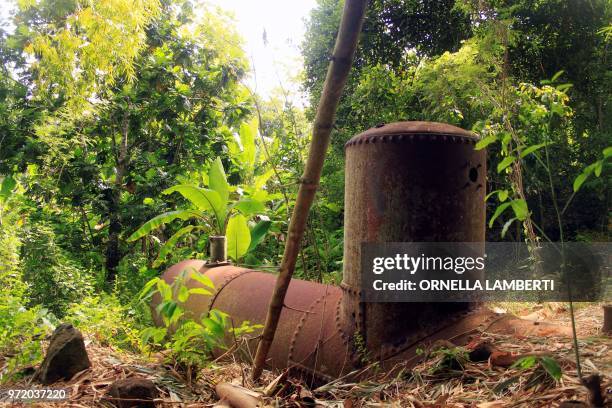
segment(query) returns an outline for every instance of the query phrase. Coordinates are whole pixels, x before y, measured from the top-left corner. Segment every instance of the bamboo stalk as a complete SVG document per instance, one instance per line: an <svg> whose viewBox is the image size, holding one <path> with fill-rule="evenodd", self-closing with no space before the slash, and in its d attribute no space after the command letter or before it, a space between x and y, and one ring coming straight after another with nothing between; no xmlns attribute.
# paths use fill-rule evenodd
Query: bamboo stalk
<svg viewBox="0 0 612 408"><path fill-rule="evenodd" d="M257 380L261 374L270 348L274 338L279 319L284 303L284 299L293 274L309 213L319 182L325 155L330 139L330 135L339 101L351 67L364 18L367 0L346 0L338 34L317 110L313 130L313 134L308 157L298 193L290 224L282 261L280 267L280 271L270 303L263 332L256 353L252 375L253 380Z"/></svg>

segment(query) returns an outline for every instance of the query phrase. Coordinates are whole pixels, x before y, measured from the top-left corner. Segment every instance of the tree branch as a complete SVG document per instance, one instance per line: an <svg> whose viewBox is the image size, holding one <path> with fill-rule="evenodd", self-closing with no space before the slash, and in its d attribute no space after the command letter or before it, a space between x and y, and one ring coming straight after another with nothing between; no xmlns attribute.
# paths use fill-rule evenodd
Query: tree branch
<svg viewBox="0 0 612 408"><path fill-rule="evenodd" d="M334 49L332 60L328 69L313 128L313 136L305 169L293 212L279 275L276 284L270 303L266 320L255 358L252 376L253 380L257 380L263 371L263 367L274 338L280 315L282 311L285 296L294 271L297 258L307 221L309 211L313 201L320 178L326 151L329 144L331 131L338 104L340 98L350 70L364 18L367 0L346 0L340 28Z"/></svg>

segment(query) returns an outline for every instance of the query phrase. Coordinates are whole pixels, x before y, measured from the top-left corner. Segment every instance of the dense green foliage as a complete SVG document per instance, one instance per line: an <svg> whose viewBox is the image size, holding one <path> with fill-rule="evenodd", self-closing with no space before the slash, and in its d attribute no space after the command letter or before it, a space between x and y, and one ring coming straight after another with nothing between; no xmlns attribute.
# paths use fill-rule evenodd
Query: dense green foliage
<svg viewBox="0 0 612 408"><path fill-rule="evenodd" d="M451 123L486 136L491 132L514 133L518 138L511 142L513 149L548 143L549 156L555 157L551 170L554 187L550 189L547 168L537 162L542 151L532 151L520 160L524 193L531 216L553 240L561 236L552 201L571 202L564 214L563 223L569 237L599 234L602 238L608 234L609 174L602 178L591 177L579 195L574 193L572 182L587 166L601 158L603 149L609 145L612 131L611 74L611 47L605 31L612 14L609 1L502 1L484 2L458 1L426 2L402 0L374 0L370 9L359 47L357 60L340 106L329 159L326 164L323 186L324 200L342 206L343 145L351 136L379 123L403 120L430 120ZM331 50L341 11L341 1L322 0L312 13L303 47L306 79L304 85L316 104L324 76L324 64ZM489 191L512 189L508 155L503 146L489 145ZM489 240L500 240L503 227L512 216L496 219L488 235ZM560 102L552 106L547 98L551 95L550 80L553 76ZM524 232L519 229L506 239L523 240ZM505 161L503 171L497 172L498 164ZM491 214L497 207L497 203L490 202Z"/></svg>
<svg viewBox="0 0 612 408"><path fill-rule="evenodd" d="M342 10L342 0L320 0L310 16L302 49L304 60L303 85L312 105L302 110L284 88L265 100L242 84L250 68L230 18L204 4L198 11L189 0L18 0L11 28L0 32L0 346L0 381L24 374L23 369L41 359L41 341L60 320L71 322L100 343L142 352L165 349L176 366L193 378L230 327L223 312L187 317L180 306L191 294L181 281L171 286L157 279L164 268L182 259L207 257L208 236L226 234L230 259L239 264L274 270L279 263L310 137L309 123L319 97ZM338 113L320 187L308 223L296 271L298 277L335 283L341 280L343 242L344 144L350 137L384 121L425 120L446 122L477 132L489 153L488 240L536 241L542 239L608 240L609 230L609 173L612 129L611 4L606 0L428 1L406 0L371 0L354 65ZM146 302L154 292L163 299L152 315ZM248 324L233 329L237 337L254 329Z"/></svg>

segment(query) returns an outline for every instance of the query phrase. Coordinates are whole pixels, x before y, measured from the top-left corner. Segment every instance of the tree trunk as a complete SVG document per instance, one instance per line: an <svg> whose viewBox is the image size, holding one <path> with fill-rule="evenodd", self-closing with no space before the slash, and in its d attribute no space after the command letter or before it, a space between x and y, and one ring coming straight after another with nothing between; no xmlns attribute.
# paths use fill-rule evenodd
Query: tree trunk
<svg viewBox="0 0 612 408"><path fill-rule="evenodd" d="M127 113L123 117L121 133L121 142L119 146L115 146L116 154L116 175L109 205L109 233L106 252L106 269L107 273L106 280L108 284L113 284L115 280L117 272L117 268L121 259L120 246L120 236L122 229L120 213L120 199L124 178L127 172L128 162L128 146L129 124L129 114ZM114 134L112 139L114 142Z"/></svg>
<svg viewBox="0 0 612 408"><path fill-rule="evenodd" d="M326 150L329 144L331 131L338 103L348 76L362 26L366 8L367 0L346 0L344 7L343 14L330 65L328 69L313 128L313 135L305 170L302 178L288 232L286 244L274 292L271 299L263 332L257 349L252 376L254 380L258 379L262 372L267 355L273 341L278 322L284 303L285 296L294 271L310 208L319 182Z"/></svg>

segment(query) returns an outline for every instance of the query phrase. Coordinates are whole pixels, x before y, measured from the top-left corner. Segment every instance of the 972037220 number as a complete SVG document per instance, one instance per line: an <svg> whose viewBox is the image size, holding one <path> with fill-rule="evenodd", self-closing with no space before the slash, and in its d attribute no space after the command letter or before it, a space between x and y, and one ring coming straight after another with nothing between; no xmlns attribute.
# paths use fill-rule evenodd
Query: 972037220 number
<svg viewBox="0 0 612 408"><path fill-rule="evenodd" d="M9 402L32 401L60 401L68 399L69 393L67 389L61 388L8 388L4 389L0 388L0 402Z"/></svg>

